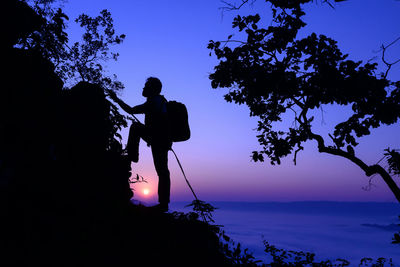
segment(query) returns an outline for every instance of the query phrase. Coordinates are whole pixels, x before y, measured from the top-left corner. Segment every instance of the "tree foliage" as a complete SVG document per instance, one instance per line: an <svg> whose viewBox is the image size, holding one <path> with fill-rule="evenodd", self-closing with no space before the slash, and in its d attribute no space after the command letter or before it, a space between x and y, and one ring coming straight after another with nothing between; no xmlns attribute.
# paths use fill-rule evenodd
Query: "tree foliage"
<svg viewBox="0 0 400 267"><path fill-rule="evenodd" d="M389 148L385 150L387 152L384 154L387 158L387 161L389 165L389 173L392 173L390 174L400 176L400 153L395 150Z"/></svg>
<svg viewBox="0 0 400 267"><path fill-rule="evenodd" d="M66 30L69 17L63 12L61 8L55 9L50 6L55 1L33 1L33 9L43 18L44 22L39 30L33 32L27 37L20 40L18 46L27 49L34 49L38 51L46 58L50 59L55 64L57 74L69 85L82 81L98 84L113 90L119 90L123 89L122 83L117 80L115 76L111 77L107 76L104 67L104 63L110 60L117 60L119 55L118 53L112 51L111 47L122 43L125 38L124 34L116 34L111 13L105 9L100 12L100 16L92 17L86 14L81 14L74 20L84 31L81 41L70 44Z"/></svg>
<svg viewBox="0 0 400 267"><path fill-rule="evenodd" d="M305 26L303 5L313 0L293 1L287 0L283 1L267 0L271 5L273 23L264 29L261 24L259 15L239 16L234 18L232 27L246 36L246 40L234 40L231 35L224 41L210 41L208 46L220 61L209 76L213 88L229 88L229 92L224 96L226 101L238 104L246 104L250 110L250 116L258 117L258 140L262 148L260 151L254 151L252 157L254 161L264 161L266 155L272 164L280 164L283 157L294 153L294 162L299 151L303 150L303 144L309 140L317 140L319 152L327 153L347 158L363 169L368 177L376 173L380 174L396 196L400 201L400 191L386 170L378 165L369 166L356 156L355 151L359 138L370 134L373 128L396 123L400 117L400 81L391 81L387 79L387 72L379 73L377 69L378 64L351 60L348 55L343 53L335 40L324 35L313 33L301 39L297 38L299 30ZM313 111L324 107L324 105L351 106L351 116L344 121L336 125L334 130L330 135L330 144L326 144L326 138L315 132ZM284 130L277 130L274 125L285 120L291 115L293 125Z"/></svg>
<svg viewBox="0 0 400 267"><path fill-rule="evenodd" d="M66 45L68 41L68 35L66 32L66 22L68 17L60 8L56 9L51 8L52 1L33 1L31 4L33 9L41 19L42 21L40 28L19 39L16 46L23 49L34 50L40 53L45 58L51 60L56 67L60 65L67 56Z"/></svg>
<svg viewBox="0 0 400 267"><path fill-rule="evenodd" d="M94 17L85 14L81 14L75 21L84 30L81 41L70 44L67 31L67 22L70 18L59 8L55 9L52 5L57 0L35 0L30 2L33 10L41 17L42 21L40 28L19 39L15 47L37 52L54 64L56 73L63 81L66 87L69 88L81 81L96 84L100 86L107 92L107 90L118 91L123 89L124 85L117 79L116 75L108 75L104 67L106 62L110 60L117 60L119 54L113 51L112 47L122 43L125 37L124 34L116 34L111 13L106 10L102 10L98 16ZM110 106L110 118L112 130L112 137L109 141L110 148L113 145L115 137L122 139L118 132L123 127L127 127L126 117L120 114L117 107L113 103L108 101Z"/></svg>
<svg viewBox="0 0 400 267"><path fill-rule="evenodd" d="M110 50L110 46L122 43L125 37L124 33L116 36L111 15L107 10L102 10L99 16L93 18L85 14L82 14L75 20L85 31L82 37L82 43L78 42L75 42L70 49L65 62L60 70L66 78L73 79L79 79L97 84L101 84L107 88L119 90L123 88L123 86L120 82L104 76L103 63L111 59L117 61L119 54Z"/></svg>

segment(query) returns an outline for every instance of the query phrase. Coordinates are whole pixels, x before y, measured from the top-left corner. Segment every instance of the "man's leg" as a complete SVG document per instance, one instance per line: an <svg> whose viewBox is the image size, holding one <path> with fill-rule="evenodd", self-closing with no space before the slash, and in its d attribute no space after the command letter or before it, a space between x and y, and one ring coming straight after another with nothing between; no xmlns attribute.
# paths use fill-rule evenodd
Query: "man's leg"
<svg viewBox="0 0 400 267"><path fill-rule="evenodd" d="M168 209L168 204L170 201L170 173L168 167L168 150L169 150L167 146L159 145L152 145L152 151L155 168L159 178L158 189L158 193L160 206L164 207Z"/></svg>
<svg viewBox="0 0 400 267"><path fill-rule="evenodd" d="M128 157L129 159L130 160L134 162L138 162L139 158L139 148L140 138L144 139L147 143L148 141L148 135L145 126L142 124L137 122L133 122L130 128L127 146Z"/></svg>

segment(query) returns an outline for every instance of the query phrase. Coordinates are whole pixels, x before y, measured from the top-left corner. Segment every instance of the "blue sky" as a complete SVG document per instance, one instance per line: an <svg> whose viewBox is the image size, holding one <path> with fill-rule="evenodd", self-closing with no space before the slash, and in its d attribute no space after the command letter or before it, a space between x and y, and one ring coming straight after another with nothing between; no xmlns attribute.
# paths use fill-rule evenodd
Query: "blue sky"
<svg viewBox="0 0 400 267"><path fill-rule="evenodd" d="M108 9L112 14L117 32L126 34L126 41L114 49L120 53L119 61L107 63L109 73L115 73L127 88L119 95L127 104L134 105L144 102L141 92L145 79L150 76L159 77L163 84L163 93L167 99L184 102L188 108L192 134L191 140L174 144L174 148L180 158L189 179L200 198L207 200L264 201L328 200L349 201L394 201L394 197L378 175L372 180L376 186L367 192L361 188L368 184L368 179L358 167L343 159L318 153L314 142L306 143L306 150L299 155L297 167L293 165L292 157L286 158L280 166L272 166L268 163L253 163L250 158L251 151L258 149L255 130L257 120L250 118L247 107L226 103L223 99L224 89L213 90L208 77L217 63L215 56L209 57L208 40L222 40L234 32L231 27L232 18L238 14L260 13L264 26L270 23L270 6L259 0L254 5L245 7L237 12L221 12L223 3L217 0L190 1L174 0L169 1L155 0L139 0L135 1L121 0L108 1L102 0L69 0L63 6L70 19L70 36L72 42L79 37L79 28L72 22L79 14L84 13L94 16L102 9ZM312 32L324 34L337 40L340 48L355 60L367 60L381 55L377 52L382 43L387 44L399 36L400 13L400 1L352 0L335 5L335 10L326 5L312 4L307 6L305 20L309 24L300 34L304 36ZM389 147L400 148L400 129L398 125L374 130L371 136L362 138L356 152L370 165L382 158L383 149ZM150 149L142 143L140 163L133 165L134 171L147 179L148 183L135 186L135 198L147 201L156 201L157 180L152 161ZM172 200L191 200L192 196L171 153L169 158L172 182ZM322 122L321 111L316 112L316 125L321 133L326 133L346 115L346 110L325 106ZM393 59L400 57L400 43L391 49L388 55ZM391 70L390 79L400 79L400 67L396 66ZM150 188L149 197L142 194L143 188ZM126 142L127 129L123 133Z"/></svg>

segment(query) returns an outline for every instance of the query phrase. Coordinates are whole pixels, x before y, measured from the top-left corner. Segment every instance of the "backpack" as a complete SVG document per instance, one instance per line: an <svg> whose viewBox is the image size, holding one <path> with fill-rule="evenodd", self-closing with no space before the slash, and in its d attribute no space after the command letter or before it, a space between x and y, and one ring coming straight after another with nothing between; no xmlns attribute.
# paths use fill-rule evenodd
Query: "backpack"
<svg viewBox="0 0 400 267"><path fill-rule="evenodd" d="M179 102L175 101L167 101L167 108L168 120L170 129L171 139L174 142L179 142L188 140L190 137L190 131L188 119L188 113L185 105Z"/></svg>

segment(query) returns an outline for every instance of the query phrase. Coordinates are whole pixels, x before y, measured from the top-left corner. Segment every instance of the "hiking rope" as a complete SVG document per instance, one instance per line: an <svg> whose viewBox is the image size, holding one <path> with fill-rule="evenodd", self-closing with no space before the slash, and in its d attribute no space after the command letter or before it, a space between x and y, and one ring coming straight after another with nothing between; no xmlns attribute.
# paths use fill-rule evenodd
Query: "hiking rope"
<svg viewBox="0 0 400 267"><path fill-rule="evenodd" d="M135 121L139 123L142 123L140 121L135 115L131 114L129 115L132 116Z"/></svg>
<svg viewBox="0 0 400 267"><path fill-rule="evenodd" d="M201 209L200 207L202 207L201 201L198 199L191 185L186 176L182 166L175 152L171 147L170 149L173 153L175 157L182 172L187 184L188 185L196 200L196 204L192 204L195 212L199 212L201 217L205 223L208 223L207 217L211 217L211 215L206 215L211 213L209 212L211 211L206 211ZM197 211L195 210L197 209ZM196 207L197 205L197 208Z"/></svg>
<svg viewBox="0 0 400 267"><path fill-rule="evenodd" d="M175 157L182 172L187 184L188 184L188 185L196 200L199 201L199 200L196 195L186 176L182 166L174 150L171 148L170 150L172 151L175 156Z"/></svg>

